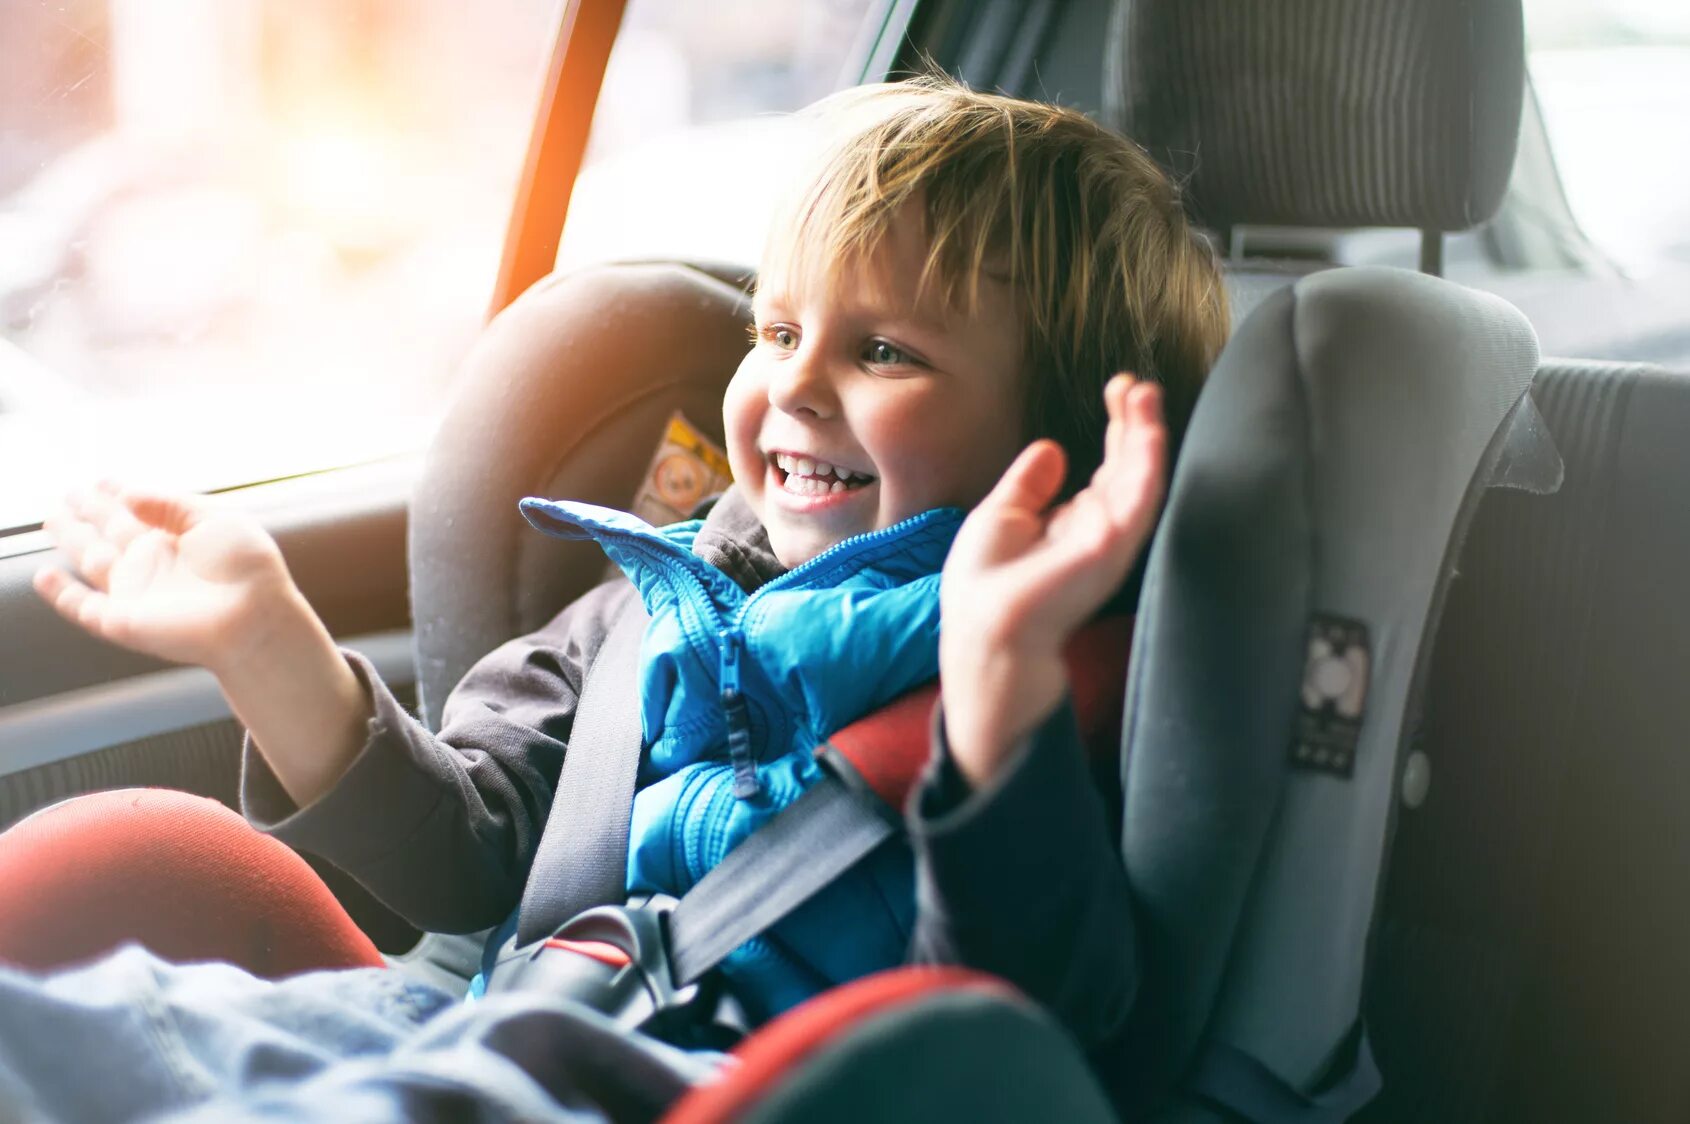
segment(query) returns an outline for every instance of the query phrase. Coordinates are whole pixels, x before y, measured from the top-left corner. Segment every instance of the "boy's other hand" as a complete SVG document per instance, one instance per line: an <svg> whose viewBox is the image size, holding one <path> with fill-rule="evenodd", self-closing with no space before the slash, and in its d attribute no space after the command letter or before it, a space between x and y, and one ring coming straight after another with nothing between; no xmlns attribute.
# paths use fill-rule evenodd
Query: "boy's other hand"
<svg viewBox="0 0 1690 1124"><path fill-rule="evenodd" d="M948 556L942 580L940 662L947 739L956 765L976 788L994 776L1011 749L1055 711L1068 687L1062 647L1123 582L1154 525L1165 484L1166 439L1159 387L1119 374L1104 388L1109 420L1103 460L1087 486L1066 502L1051 508L1065 477L1065 457L1057 443L1043 439L1024 449L990 493L968 516Z"/></svg>
<svg viewBox="0 0 1690 1124"><path fill-rule="evenodd" d="M372 707L370 697L293 581L275 542L254 518L197 498L125 491L106 483L68 498L66 508L45 521L45 530L68 558L76 573L46 567L35 574L35 588L57 611L99 637L166 660L202 665L214 673L235 717L245 725L287 792L301 808L319 797L343 773L363 742Z"/></svg>
<svg viewBox="0 0 1690 1124"><path fill-rule="evenodd" d="M241 658L244 648L261 641L267 608L288 602L295 589L275 542L253 518L194 497L177 497L124 489L104 481L92 489L73 494L43 525L50 537L68 559L74 572L48 567L35 573L34 588L62 615L103 639L170 661L203 665L215 671Z"/></svg>

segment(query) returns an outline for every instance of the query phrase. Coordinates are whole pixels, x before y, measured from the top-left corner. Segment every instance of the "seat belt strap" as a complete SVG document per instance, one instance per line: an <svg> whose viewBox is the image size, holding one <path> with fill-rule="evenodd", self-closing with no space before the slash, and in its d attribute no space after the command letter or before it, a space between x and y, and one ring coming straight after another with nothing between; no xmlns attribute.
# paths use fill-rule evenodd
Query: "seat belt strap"
<svg viewBox="0 0 1690 1124"><path fill-rule="evenodd" d="M516 940L522 945L550 935L569 918L591 907L626 901L627 859L631 812L642 748L639 649L649 618L638 594L632 591L586 673L551 809L544 826L520 904Z"/></svg>
<svg viewBox="0 0 1690 1124"><path fill-rule="evenodd" d="M638 666L639 645L649 618L638 596L632 594L588 668L551 812L543 829L519 911L515 944L520 947L549 936L586 909L625 902L630 821L642 745ZM703 976L734 950L768 929L902 829L895 813L869 790L828 773L732 851L685 894L668 917L668 942L675 979L684 986Z"/></svg>
<svg viewBox="0 0 1690 1124"><path fill-rule="evenodd" d="M671 966L676 982L683 986L699 979L740 945L762 934L900 830L889 809L870 792L849 785L830 772L726 855L682 897L668 917Z"/></svg>
<svg viewBox="0 0 1690 1124"><path fill-rule="evenodd" d="M1382 1087L1382 1079L1363 1025L1357 1022L1344 1045L1349 1055L1342 1076L1312 1094L1296 1089L1258 1059L1223 1041L1205 1040L1184 1083L1187 1090L1253 1124L1343 1124L1375 1097Z"/></svg>

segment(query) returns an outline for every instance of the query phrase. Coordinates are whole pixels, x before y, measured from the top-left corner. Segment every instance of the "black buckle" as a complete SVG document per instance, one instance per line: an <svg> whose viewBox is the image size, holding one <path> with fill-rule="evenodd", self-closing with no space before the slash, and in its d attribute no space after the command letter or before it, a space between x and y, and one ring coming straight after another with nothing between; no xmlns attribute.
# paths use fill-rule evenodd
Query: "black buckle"
<svg viewBox="0 0 1690 1124"><path fill-rule="evenodd" d="M722 989L717 972L684 986L676 980L670 953L668 918L677 900L665 895L655 895L620 906L604 906L586 910L563 924L550 936L518 948L514 934L500 951L487 982L488 991L533 990L568 996L606 1015L625 1028L641 1030L672 1042L711 1044L731 1041L743 1031L743 1018ZM586 954L548 946L551 940L603 943L626 955L627 964L610 964Z"/></svg>

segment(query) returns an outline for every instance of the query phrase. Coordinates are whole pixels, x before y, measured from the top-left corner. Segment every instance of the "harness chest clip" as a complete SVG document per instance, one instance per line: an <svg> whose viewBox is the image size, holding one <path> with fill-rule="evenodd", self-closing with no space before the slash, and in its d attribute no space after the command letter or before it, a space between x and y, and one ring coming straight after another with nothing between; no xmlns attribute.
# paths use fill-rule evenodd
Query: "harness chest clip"
<svg viewBox="0 0 1690 1124"><path fill-rule="evenodd" d="M742 1031L735 1019L723 1019L724 997L717 972L686 985L677 981L670 953L668 918L677 901L666 895L653 895L622 906L604 906L588 909L566 922L549 937L518 947L514 934L499 955L487 983L488 993L528 989L571 998L613 1019L621 1027L642 1030L669 1041L693 1040L718 1022L726 1022L724 1045Z"/></svg>

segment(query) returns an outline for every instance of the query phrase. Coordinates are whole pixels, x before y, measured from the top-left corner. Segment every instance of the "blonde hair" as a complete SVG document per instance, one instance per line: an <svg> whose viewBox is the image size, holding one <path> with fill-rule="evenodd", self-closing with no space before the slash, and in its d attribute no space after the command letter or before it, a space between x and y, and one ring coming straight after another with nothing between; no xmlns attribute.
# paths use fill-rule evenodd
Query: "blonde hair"
<svg viewBox="0 0 1690 1124"><path fill-rule="evenodd" d="M813 172L775 214L763 269L798 272L871 255L906 203L920 207L929 249L919 284L936 286L952 306L973 309L981 276L1007 276L1025 326L1026 437L1055 437L1070 455L1069 485L1083 486L1100 459L1105 416L1100 387L1122 369L1163 384L1171 436L1177 443L1201 385L1229 330L1226 298L1211 246L1187 223L1174 182L1140 148L1073 109L970 90L945 77L928 75L901 82L859 87L833 95L805 111L821 129Z"/></svg>

